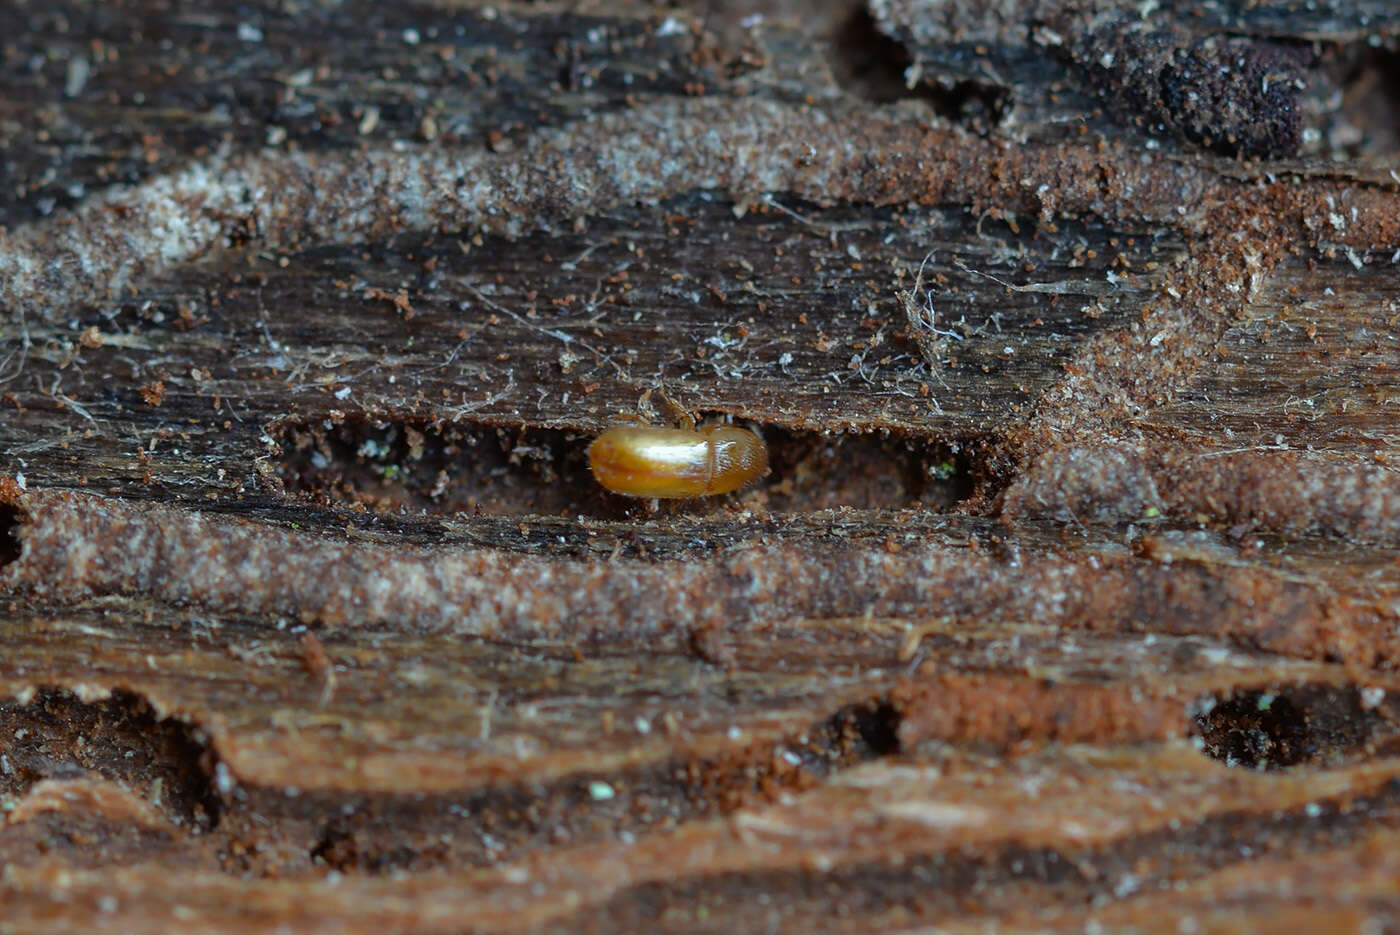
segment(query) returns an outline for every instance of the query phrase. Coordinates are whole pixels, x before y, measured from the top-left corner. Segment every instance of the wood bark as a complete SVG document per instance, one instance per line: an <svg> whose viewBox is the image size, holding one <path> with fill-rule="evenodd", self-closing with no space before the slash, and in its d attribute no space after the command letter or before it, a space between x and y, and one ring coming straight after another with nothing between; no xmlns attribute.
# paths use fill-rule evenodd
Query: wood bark
<svg viewBox="0 0 1400 935"><path fill-rule="evenodd" d="M1398 16L1387 2L1162 4L886 0L812 7L318 3L172 5L134 0L0 8L0 714L0 931L867 931L900 929L1333 930L1400 926L1400 387ZM675 411L752 426L769 445L770 473L739 495L657 504L607 494L589 475L587 442L615 421L669 422Z"/></svg>

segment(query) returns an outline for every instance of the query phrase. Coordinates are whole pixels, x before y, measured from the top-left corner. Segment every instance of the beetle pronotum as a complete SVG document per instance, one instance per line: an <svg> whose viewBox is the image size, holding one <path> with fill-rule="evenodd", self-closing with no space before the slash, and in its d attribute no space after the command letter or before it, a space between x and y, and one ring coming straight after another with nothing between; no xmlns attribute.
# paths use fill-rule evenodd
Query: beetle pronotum
<svg viewBox="0 0 1400 935"><path fill-rule="evenodd" d="M608 428L589 445L588 455L593 475L605 489L623 495L642 498L692 498L729 493L748 486L766 472L769 458L766 445L753 431L729 424L710 424L697 429L688 417L683 428L619 425Z"/></svg>

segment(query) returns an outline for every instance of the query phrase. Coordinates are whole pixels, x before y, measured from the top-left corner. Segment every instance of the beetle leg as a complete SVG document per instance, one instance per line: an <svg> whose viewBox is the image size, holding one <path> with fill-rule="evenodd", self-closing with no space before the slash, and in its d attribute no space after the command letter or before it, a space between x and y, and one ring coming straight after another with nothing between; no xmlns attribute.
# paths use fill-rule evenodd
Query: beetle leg
<svg viewBox="0 0 1400 935"><path fill-rule="evenodd" d="M695 421L691 414L662 388L658 392L671 418L679 427L688 431L695 431Z"/></svg>

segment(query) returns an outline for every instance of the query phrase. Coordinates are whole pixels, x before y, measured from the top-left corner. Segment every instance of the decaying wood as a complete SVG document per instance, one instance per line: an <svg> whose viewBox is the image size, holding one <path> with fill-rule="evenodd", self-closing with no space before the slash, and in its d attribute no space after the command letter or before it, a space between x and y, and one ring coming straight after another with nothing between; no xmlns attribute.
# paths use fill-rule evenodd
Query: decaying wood
<svg viewBox="0 0 1400 935"><path fill-rule="evenodd" d="M1400 925L1400 477L1396 473L1400 226L1394 10L1386 3L1161 5L915 0L826 5L809 19L616 5L213 4L191 12L136 1L8 6L1 27L0 462L0 930L427 931L1044 929L1351 930ZM770 445L771 473L738 496L655 506L605 494L588 474L586 442L614 420L670 418L664 402L753 425Z"/></svg>

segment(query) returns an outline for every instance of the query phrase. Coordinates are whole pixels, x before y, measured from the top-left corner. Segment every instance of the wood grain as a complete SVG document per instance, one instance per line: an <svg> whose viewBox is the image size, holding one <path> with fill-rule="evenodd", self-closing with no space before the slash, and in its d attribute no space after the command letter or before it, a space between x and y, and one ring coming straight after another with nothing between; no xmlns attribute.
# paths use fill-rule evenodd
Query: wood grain
<svg viewBox="0 0 1400 935"><path fill-rule="evenodd" d="M1393 13L1383 4L1167 7L1148 24L1126 5L893 0L756 16L728 5L208 4L196 11L137 0L0 9L0 640L0 930L402 931L1113 930L1342 931L1398 924L1395 830L1400 826L1400 480L1395 471L1399 207ZM610 496L592 481L583 451L607 424L672 419L672 408L752 426L771 449L769 474L737 495L656 505Z"/></svg>

